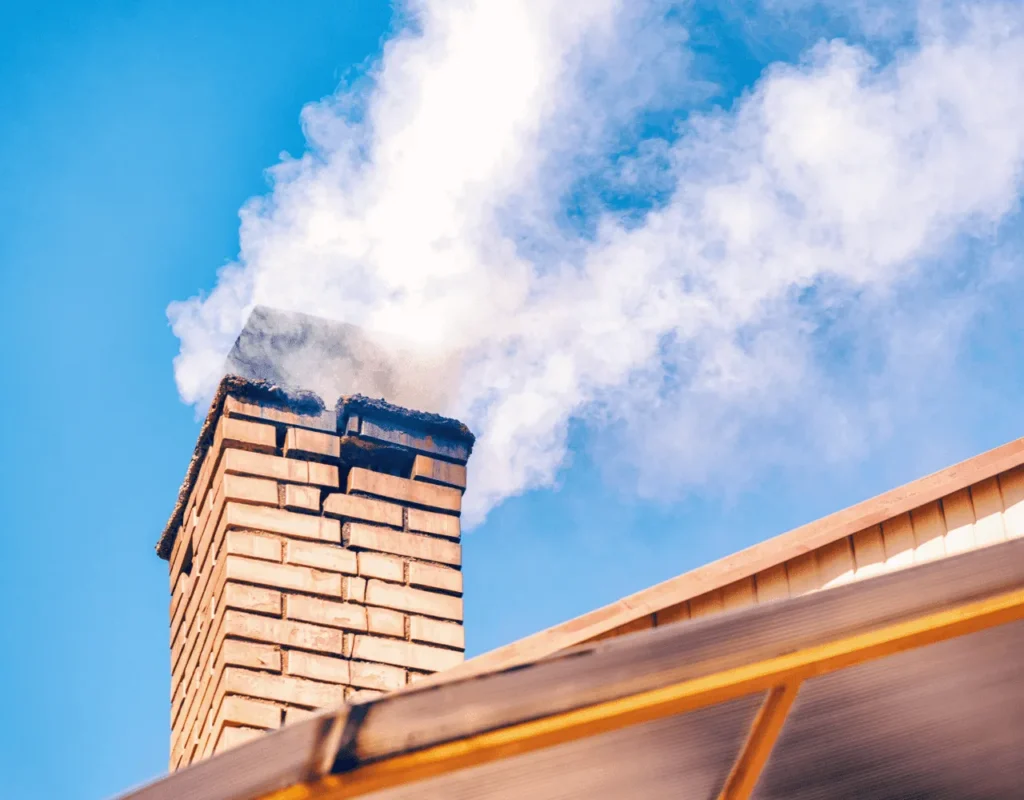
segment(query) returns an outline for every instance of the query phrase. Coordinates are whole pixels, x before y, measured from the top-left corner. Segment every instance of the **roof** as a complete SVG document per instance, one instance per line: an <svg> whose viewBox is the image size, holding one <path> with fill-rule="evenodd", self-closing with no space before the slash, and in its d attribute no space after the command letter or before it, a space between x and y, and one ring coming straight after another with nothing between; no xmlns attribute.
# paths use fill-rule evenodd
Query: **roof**
<svg viewBox="0 0 1024 800"><path fill-rule="evenodd" d="M1024 648L1024 540L1017 539L817 593L671 625L576 648L511 668L487 670L470 677L447 672L432 686L419 685L363 704L345 707L281 729L124 796L124 800L286 798L331 800L368 795L383 798L490 798L587 796L599 800L621 796L746 798L756 787L761 798L978 796L1015 798L1019 789L1019 754L1024 746L1024 686L1019 679L1019 654Z"/></svg>
<svg viewBox="0 0 1024 800"><path fill-rule="evenodd" d="M667 608L740 580L937 500L947 495L1024 464L1024 437L1006 444L755 545L626 597L605 606L476 657L442 674L428 678L427 682L465 677L540 659Z"/></svg>

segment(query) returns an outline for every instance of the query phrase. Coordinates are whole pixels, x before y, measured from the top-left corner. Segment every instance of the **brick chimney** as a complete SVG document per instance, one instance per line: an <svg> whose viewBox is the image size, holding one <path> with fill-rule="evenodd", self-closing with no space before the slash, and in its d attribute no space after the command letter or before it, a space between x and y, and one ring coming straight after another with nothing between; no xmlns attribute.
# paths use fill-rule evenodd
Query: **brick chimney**
<svg viewBox="0 0 1024 800"><path fill-rule="evenodd" d="M462 423L359 396L342 397L331 410L311 392L289 391L263 380L230 376L222 381L203 428L174 512L156 548L170 567L171 733L170 770L181 768L322 708L391 691L464 660L464 640L459 512L473 436Z"/></svg>

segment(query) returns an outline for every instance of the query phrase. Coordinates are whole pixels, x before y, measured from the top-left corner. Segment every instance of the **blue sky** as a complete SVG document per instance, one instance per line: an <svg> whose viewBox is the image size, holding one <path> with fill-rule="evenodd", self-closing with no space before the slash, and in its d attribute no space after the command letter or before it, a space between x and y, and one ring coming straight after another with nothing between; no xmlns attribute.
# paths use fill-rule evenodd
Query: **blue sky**
<svg viewBox="0 0 1024 800"><path fill-rule="evenodd" d="M935 185L903 180L894 209L875 220L858 172L823 176L807 196L786 185L786 202L839 209L826 220L757 198L759 212L777 214L788 242L812 230L847 240L818 256L829 268L758 299L774 310L726 328L720 318L695 333L674 321L647 331L656 348L607 379L557 312L565 298L543 281L528 284L540 304L521 306L545 336L514 332L516 358L506 361L508 340L471 328L488 347L465 355L444 330L432 346L541 384L551 365L536 356L549 343L580 379L571 398L468 382L450 404L487 436L474 479L488 490L477 502L481 523L465 537L466 622L471 656L1021 435L1022 347L1018 138L1024 117L1001 112L980 83L970 105L941 95L964 135L947 139L937 122L862 109L909 109L930 91L913 73L922 49L912 15L880 18L870 2L859 16L795 2L700 4L681 18L674 38L649 33L660 6L616 23L613 43L539 16L548 47L587 51L577 74L535 77L558 112L542 119L508 117L540 135L507 140L540 199L489 166L498 162L485 147L462 154L484 171L477 189L456 169L437 178L495 212L488 224L467 229L465 215L451 220L456 257L490 258L480 234L508 235L520 260L479 263L487 298L526 262L532 274L600 275L601 258L630 256L653 284L680 275L648 254L666 247L613 224L624 210L658 208L684 232L671 243L741 253L714 262L715 297L736 309L747 297L728 292L758 282L733 265L757 257L763 271L794 260L793 251L740 252L734 240L705 240L695 215L742 181L723 182L717 163L752 175L749 143L804 136L782 125L789 103L803 103L802 119L829 109L862 132L846 150L901 126L971 166L976 183L927 154L880 163L903 176L934 175ZM239 208L270 190L265 169L310 147L299 114L377 58L395 23L386 3L312 2L293 7L255 0L247 3L85 2L5 9L0 35L0 260L2 408L7 457L0 461L5 543L0 681L7 688L0 762L8 795L103 798L164 770L168 735L167 582L152 548L169 512L199 429L187 384L171 365L182 343L168 324L167 305L215 290L220 266L237 262L273 286L290 253L316 257L293 280L351 287L344 257L314 249L282 221L282 209L310 215L289 188L319 186L327 164L346 195L360 200L396 192L385 157L407 109L447 95L425 91L422 76L443 75L452 44L475 34L476 21L459 21L410 60L389 62L378 87L358 82L343 93L360 111L350 117L323 103L305 116L315 158L277 177L276 209L255 214L263 234L245 233L239 260ZM931 42L947 61L990 53L1002 97L1024 96L1023 70L999 48L1024 52L1015 39L990 43L981 49L956 41ZM469 130L475 142L501 139L458 102L438 124L454 141ZM841 35L878 63L854 68L847 50L807 56L817 41ZM567 285L596 321L623 311L597 302L596 279ZM357 138L371 151L369 161L337 162L334 148ZM483 96L495 116L513 104L519 82ZM365 324L390 320L384 291L365 302ZM520 425L531 402L545 402L552 429ZM567 119L593 138L561 139L546 135ZM415 283L416 275L394 274L386 253L372 262L381 274ZM842 78L852 73L869 92L841 94ZM958 191L932 209L928 201L953 179ZM432 250L409 251L433 278ZM346 206L334 222L369 225ZM444 206L443 188L411 199ZM414 231L384 227L396 239L416 243ZM575 229L570 208L579 208L590 234ZM636 298L648 318L659 310L649 297ZM653 58L622 61L634 44ZM376 128L359 127L359 114L376 115ZM883 250L849 244L860 233ZM549 169L574 153L573 170ZM893 54L906 73L884 72ZM904 254L910 229L925 231ZM211 348L199 324L192 342ZM754 201L734 192L726 207ZM584 84L596 100L579 104Z"/></svg>

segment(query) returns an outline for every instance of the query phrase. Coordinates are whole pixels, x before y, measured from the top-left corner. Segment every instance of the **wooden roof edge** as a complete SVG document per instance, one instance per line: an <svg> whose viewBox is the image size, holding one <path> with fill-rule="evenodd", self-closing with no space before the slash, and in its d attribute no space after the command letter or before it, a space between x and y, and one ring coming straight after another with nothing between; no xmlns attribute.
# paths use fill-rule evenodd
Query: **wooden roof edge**
<svg viewBox="0 0 1024 800"><path fill-rule="evenodd" d="M541 659L633 621L735 582L934 501L955 492L1024 464L1024 441L1022 437L956 464L764 541L604 606L471 659L458 666L417 682L416 687L467 677Z"/></svg>

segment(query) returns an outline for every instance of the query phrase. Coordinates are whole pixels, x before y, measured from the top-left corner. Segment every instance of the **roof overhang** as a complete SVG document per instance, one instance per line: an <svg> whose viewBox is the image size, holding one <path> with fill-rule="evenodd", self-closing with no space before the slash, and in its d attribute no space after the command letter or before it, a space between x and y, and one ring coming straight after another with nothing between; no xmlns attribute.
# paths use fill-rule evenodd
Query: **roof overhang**
<svg viewBox="0 0 1024 800"><path fill-rule="evenodd" d="M524 665L465 677L450 675L435 684L332 712L285 728L125 796L125 800L273 798L277 800L373 798L654 797L750 797L793 798L1017 797L1019 793L1019 758L1024 749L1024 686L1019 673L1024 647L1024 540L1016 540L821 592L672 625L577 648Z"/></svg>

